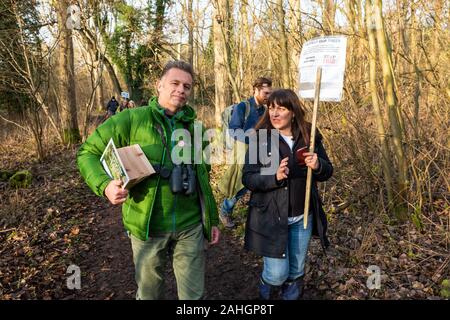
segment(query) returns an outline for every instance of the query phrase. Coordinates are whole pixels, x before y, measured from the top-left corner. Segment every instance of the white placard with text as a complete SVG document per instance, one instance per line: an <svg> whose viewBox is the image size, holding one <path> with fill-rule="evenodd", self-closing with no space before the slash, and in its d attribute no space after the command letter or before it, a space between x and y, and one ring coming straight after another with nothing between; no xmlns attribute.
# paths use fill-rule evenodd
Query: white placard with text
<svg viewBox="0 0 450 320"><path fill-rule="evenodd" d="M320 101L326 101L339 102L342 98L344 74L345 70L347 37L343 36L328 36L326 37L320 37L312 39L304 43L301 53L299 67L299 93L301 98L306 99L314 99L316 75L317 67L322 66L322 77L320 91Z"/></svg>

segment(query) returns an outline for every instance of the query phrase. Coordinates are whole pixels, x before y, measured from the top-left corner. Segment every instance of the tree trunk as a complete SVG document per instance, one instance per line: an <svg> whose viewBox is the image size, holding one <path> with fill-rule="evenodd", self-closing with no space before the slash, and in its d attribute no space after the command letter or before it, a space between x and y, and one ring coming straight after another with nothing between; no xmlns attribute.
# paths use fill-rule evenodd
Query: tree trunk
<svg viewBox="0 0 450 320"><path fill-rule="evenodd" d="M398 166L398 177L397 181L398 189L398 195L396 199L396 216L401 220L406 219L406 193L408 185L407 170L407 162L403 146L404 140L404 133L400 121L401 111L399 113L394 85L394 76L392 66L392 59L387 37L384 26L381 8L382 8L381 0L374 0L374 15L376 27L376 34L378 47L382 69L383 79L383 85L385 93L385 98L388 109L388 117L392 133L392 137L394 149Z"/></svg>
<svg viewBox="0 0 450 320"><path fill-rule="evenodd" d="M407 18L407 5L408 7L407 1L403 0L396 0L397 13L398 27L398 43L397 45L399 49L401 48L403 49L403 53L407 58L410 54L410 49L408 43L406 32ZM409 71L409 66L407 61L403 57L399 65L399 73L402 74Z"/></svg>
<svg viewBox="0 0 450 320"><path fill-rule="evenodd" d="M283 6L283 0L277 0L276 7L277 21L279 26L280 34L279 32L280 40L280 46L281 50L280 54L281 74L282 86L286 88L291 88L290 66L289 61L288 41L287 37L285 21L285 12Z"/></svg>
<svg viewBox="0 0 450 320"><path fill-rule="evenodd" d="M163 50L163 35L165 19L166 7L170 1L164 0L156 0L156 11L153 23L154 28L150 45L154 51L154 55L152 67L152 72L155 73L160 71L158 69L161 63L161 59Z"/></svg>
<svg viewBox="0 0 450 320"><path fill-rule="evenodd" d="M356 23L355 1L356 0L345 0L346 11L346 15L350 26L351 27L354 34L358 33L357 32Z"/></svg>
<svg viewBox="0 0 450 320"><path fill-rule="evenodd" d="M335 0L325 0L323 11L323 24L326 34L332 34L334 33L335 19L336 5L334 1Z"/></svg>
<svg viewBox="0 0 450 320"><path fill-rule="evenodd" d="M252 48L251 35L248 17L248 2L249 1L245 0L241 2L241 14L243 37L245 37L245 51L244 49L245 54L243 53L245 58L243 59L244 63L244 69L243 88L247 89L251 89L251 84L253 80L253 59ZM246 92L248 90L243 90Z"/></svg>
<svg viewBox="0 0 450 320"><path fill-rule="evenodd" d="M104 66L109 75L114 87L114 92L118 97L122 91L122 89L118 78L113 66L110 61L106 56L100 49L97 42L94 38L94 35L87 29L82 29L78 31L79 33L87 45L88 49L92 52L89 54L97 56L100 61L103 61Z"/></svg>
<svg viewBox="0 0 450 320"><path fill-rule="evenodd" d="M67 14L67 10L70 3L66 0L57 1L57 9L59 32L58 65L59 84L58 82L62 115L63 131L64 143L69 145L81 141L81 138L78 126L77 111L77 104L75 86L74 55L73 41L72 36L73 30L66 27Z"/></svg>
<svg viewBox="0 0 450 320"><path fill-rule="evenodd" d="M133 57L131 51L131 34L127 34L126 38L125 53L125 62L126 60L125 67L125 78L129 95L132 98L135 93L134 81L133 72Z"/></svg>
<svg viewBox="0 0 450 320"><path fill-rule="evenodd" d="M377 76L376 67L376 44L375 33L373 27L373 19L372 9L369 1L366 1L366 22L369 46L369 69L370 89L374 111L376 119L378 133L382 156L382 161L383 173L385 180L385 186L387 191L389 212L393 209L394 200L393 191L393 181L390 163L387 160L391 158L389 155L389 149L383 122L383 117L379 102L376 81Z"/></svg>
<svg viewBox="0 0 450 320"><path fill-rule="evenodd" d="M228 57L226 37L228 33L227 29L229 20L229 0L214 0L215 8L213 29L214 35L214 53L215 87L215 121L217 126L220 126L221 122L221 115L226 106L231 105L231 94L229 89L228 72Z"/></svg>
<svg viewBox="0 0 450 320"><path fill-rule="evenodd" d="M421 89L422 75L420 69L418 65L419 57L419 48L417 44L419 40L418 39L418 27L416 23L415 9L416 10L414 3L411 7L411 44L413 44L410 51L411 55L412 64L411 71L415 73L414 96L414 102L413 123L416 140L420 139L419 138L419 114L420 106L419 99L421 95Z"/></svg>
<svg viewBox="0 0 450 320"><path fill-rule="evenodd" d="M245 68L245 51L244 53L245 42L244 21L246 18L243 14L243 8L246 4L244 2L240 2L239 7L239 16L237 24L238 26L236 37L236 47L235 51L237 56L236 60L237 64L237 70L236 74L237 82L239 93L241 93L244 86Z"/></svg>
<svg viewBox="0 0 450 320"><path fill-rule="evenodd" d="M225 46L225 64L229 83L231 84L232 94L234 101L239 102L240 100L240 94L238 86L235 79L235 74L232 67L233 63L232 62L231 48L233 40L232 33L233 25L232 16L234 1L226 0L226 5L227 11L221 11L224 18L223 22L220 26L221 33L223 38L223 42ZM221 0L219 1L225 1ZM222 8L225 9L225 7Z"/></svg>
<svg viewBox="0 0 450 320"><path fill-rule="evenodd" d="M187 0L187 9L186 16L187 14L188 32L188 62L192 65L190 66L194 66L194 30L193 9L193 0ZM191 96L194 101L195 101L195 94L194 87L193 87L191 92Z"/></svg>
<svg viewBox="0 0 450 320"><path fill-rule="evenodd" d="M105 109L105 104L106 104L103 87L103 77L102 70L99 70L97 76L99 80L99 84L97 88L96 89L96 102L97 110L101 112L101 111Z"/></svg>
<svg viewBox="0 0 450 320"><path fill-rule="evenodd" d="M296 75L290 79L292 79L291 84L294 91L298 91L298 66L301 49L303 43L301 17L301 5L300 0L289 0L289 30L288 34L290 35L289 40L289 46L291 49L290 59L290 63L292 66L293 75Z"/></svg>
<svg viewBox="0 0 450 320"><path fill-rule="evenodd" d="M366 56L366 48L362 46L362 39L365 39L367 36L364 31L361 35L361 27L358 22L359 22L357 11L357 7L356 0L345 0L345 14L348 20L349 26L353 33L348 37L347 52L347 64L349 67L347 74L347 83L352 84L350 93L356 102L364 99L361 95L361 88L357 85L360 83L365 83L367 90L370 90L369 74L367 72L367 65L365 60L360 60L362 56Z"/></svg>

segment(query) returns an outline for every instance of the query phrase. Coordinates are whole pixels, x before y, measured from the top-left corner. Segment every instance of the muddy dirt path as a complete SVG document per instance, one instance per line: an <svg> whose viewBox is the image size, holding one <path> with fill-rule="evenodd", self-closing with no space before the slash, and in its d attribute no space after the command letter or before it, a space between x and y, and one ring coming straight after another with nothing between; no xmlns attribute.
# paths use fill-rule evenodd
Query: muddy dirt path
<svg viewBox="0 0 450 320"><path fill-rule="evenodd" d="M134 279L134 267L132 259L131 245L123 227L119 208L109 208L96 215L97 232L91 245L92 249L81 259L80 266L82 273L82 290L67 298L84 299L135 299L136 285ZM245 251L239 239L235 238L230 232L225 231L221 233L221 240L219 244L208 248L206 252L207 265L206 272L206 282L205 299L219 299L232 300L236 299L249 300L256 299L258 278L261 270L261 260L252 254ZM177 299L175 278L170 264L167 264L166 293L166 299ZM309 293L304 298L315 298Z"/></svg>

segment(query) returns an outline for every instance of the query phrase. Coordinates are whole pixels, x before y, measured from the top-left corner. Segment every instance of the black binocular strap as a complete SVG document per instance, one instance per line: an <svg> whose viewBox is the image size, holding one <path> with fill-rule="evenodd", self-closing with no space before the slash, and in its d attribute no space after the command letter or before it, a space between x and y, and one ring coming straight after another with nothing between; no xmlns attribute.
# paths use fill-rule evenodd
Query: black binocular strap
<svg viewBox="0 0 450 320"><path fill-rule="evenodd" d="M169 160L173 163L171 156L171 150L169 150L167 143L166 137L162 128L160 124L158 122L155 126L157 130L161 137L163 145L164 145L165 149L167 149L168 150ZM189 129L189 124L185 122L182 122L183 124L184 129L190 132ZM161 166L163 165L162 163Z"/></svg>

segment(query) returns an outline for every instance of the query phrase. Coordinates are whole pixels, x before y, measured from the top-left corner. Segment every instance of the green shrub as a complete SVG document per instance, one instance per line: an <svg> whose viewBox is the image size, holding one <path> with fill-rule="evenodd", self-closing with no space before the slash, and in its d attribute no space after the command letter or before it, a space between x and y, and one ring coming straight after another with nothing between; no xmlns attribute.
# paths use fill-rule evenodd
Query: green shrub
<svg viewBox="0 0 450 320"><path fill-rule="evenodd" d="M446 299L450 299L450 280L447 279L442 281L440 294L442 298Z"/></svg>
<svg viewBox="0 0 450 320"><path fill-rule="evenodd" d="M9 178L9 183L11 187L16 188L27 188L31 185L32 179L32 174L27 170L23 170L17 172Z"/></svg>

